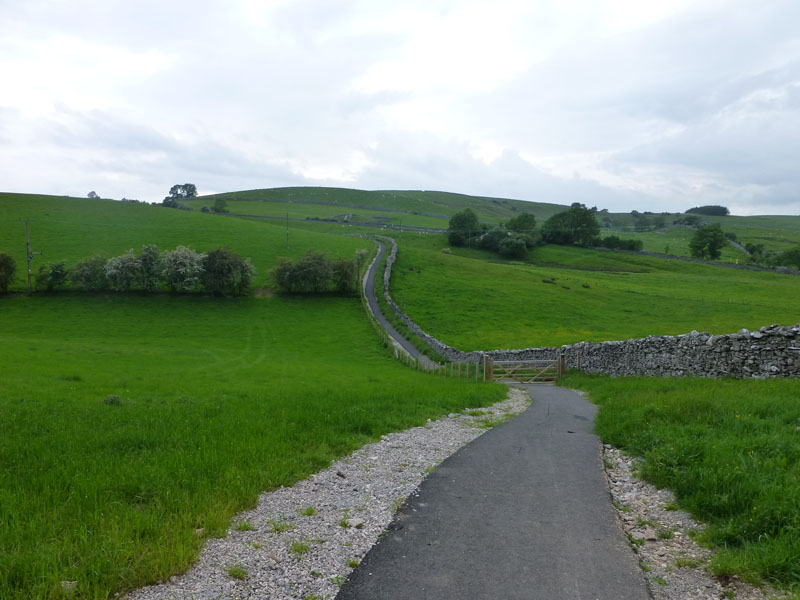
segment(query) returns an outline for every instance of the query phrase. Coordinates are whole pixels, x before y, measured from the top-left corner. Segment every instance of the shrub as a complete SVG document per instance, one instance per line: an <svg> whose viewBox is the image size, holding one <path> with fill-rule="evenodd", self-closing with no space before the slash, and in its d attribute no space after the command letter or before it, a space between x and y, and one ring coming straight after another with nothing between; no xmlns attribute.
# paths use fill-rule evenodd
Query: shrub
<svg viewBox="0 0 800 600"><path fill-rule="evenodd" d="M331 264L326 258L325 254L309 250L304 257L295 263L287 259L282 259L279 264L272 272L273 279L281 291L291 293L320 293L328 290L331 284L333 269Z"/></svg>
<svg viewBox="0 0 800 600"><path fill-rule="evenodd" d="M162 265L158 247L153 244L143 246L139 254L138 258L140 265L139 277L142 289L149 292L155 291L162 278Z"/></svg>
<svg viewBox="0 0 800 600"><path fill-rule="evenodd" d="M196 290L204 270L203 264L204 256L185 246L178 246L175 250L164 252L161 262L164 280L172 292L190 292Z"/></svg>
<svg viewBox="0 0 800 600"><path fill-rule="evenodd" d="M501 256L505 258L518 259L522 259L527 257L528 248L524 237L520 235L515 235L515 236L504 238L499 244L498 251Z"/></svg>
<svg viewBox="0 0 800 600"><path fill-rule="evenodd" d="M108 284L105 274L105 266L107 262L106 258L102 256L94 256L81 261L74 267L70 273L70 278L73 284L79 288L86 291L96 291L106 289Z"/></svg>
<svg viewBox="0 0 800 600"><path fill-rule="evenodd" d="M510 219L505 225L506 229L518 233L531 233L535 229L536 221L535 216L529 213L524 212Z"/></svg>
<svg viewBox="0 0 800 600"><path fill-rule="evenodd" d="M135 281L141 278L141 262L135 255L132 248L128 252L120 256L109 259L104 268L104 273L110 288L116 291L129 291Z"/></svg>
<svg viewBox="0 0 800 600"><path fill-rule="evenodd" d="M255 270L249 260L246 260L226 247L210 251L205 255L203 263L203 272L201 276L202 284L205 290L215 296L234 295L241 295L246 294L255 275Z"/></svg>
<svg viewBox="0 0 800 600"><path fill-rule="evenodd" d="M478 246L483 249L489 250L498 253L501 242L510 236L508 231L501 229L494 229L489 231L481 236L478 241Z"/></svg>
<svg viewBox="0 0 800 600"><path fill-rule="evenodd" d="M611 249L619 249L637 251L641 251L643 247L643 243L642 240L627 239L622 239L615 235L611 235L599 240L599 246Z"/></svg>
<svg viewBox="0 0 800 600"><path fill-rule="evenodd" d="M0 294L7 294L9 286L14 280L16 269L16 262L9 254L0 253Z"/></svg>
<svg viewBox="0 0 800 600"><path fill-rule="evenodd" d="M68 277L68 271L65 262L60 262L40 266L39 270L36 277L36 289L51 292L57 287L63 285L66 281Z"/></svg>
<svg viewBox="0 0 800 600"><path fill-rule="evenodd" d="M332 282L335 290L341 294L345 295L354 294L358 289L358 268L356 260L337 259L332 265Z"/></svg>

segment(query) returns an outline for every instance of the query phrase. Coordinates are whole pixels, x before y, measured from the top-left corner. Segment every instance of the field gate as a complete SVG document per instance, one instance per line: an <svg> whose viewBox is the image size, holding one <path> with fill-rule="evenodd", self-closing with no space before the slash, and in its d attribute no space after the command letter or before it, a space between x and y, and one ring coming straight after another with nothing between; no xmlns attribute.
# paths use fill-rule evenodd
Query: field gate
<svg viewBox="0 0 800 600"><path fill-rule="evenodd" d="M484 381L493 381L507 383L520 383L524 384L541 383L552 383L564 376L565 370L565 355L560 355L554 360L529 360L495 361L485 354L484 359Z"/></svg>

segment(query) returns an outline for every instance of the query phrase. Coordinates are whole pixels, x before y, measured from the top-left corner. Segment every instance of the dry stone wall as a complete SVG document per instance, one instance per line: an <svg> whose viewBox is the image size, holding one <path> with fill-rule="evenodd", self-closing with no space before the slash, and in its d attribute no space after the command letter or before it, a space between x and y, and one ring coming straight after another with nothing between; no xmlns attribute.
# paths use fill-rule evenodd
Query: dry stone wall
<svg viewBox="0 0 800 600"><path fill-rule="evenodd" d="M516 350L500 350L465 352L445 344L421 329L391 298L390 287L391 269L396 259L397 246L391 238L384 238L391 246L384 275L384 297L400 319L433 349L448 361L478 363L485 355L495 360L516 360L553 359L563 352L568 368L580 368L585 372L615 375L645 375L658 376L691 375L706 377L767 378L800 376L800 323L793 326L770 325L753 332L743 329L736 333L720 335L696 332L675 336L650 336L645 338L595 343L585 342L559 347L545 347Z"/></svg>

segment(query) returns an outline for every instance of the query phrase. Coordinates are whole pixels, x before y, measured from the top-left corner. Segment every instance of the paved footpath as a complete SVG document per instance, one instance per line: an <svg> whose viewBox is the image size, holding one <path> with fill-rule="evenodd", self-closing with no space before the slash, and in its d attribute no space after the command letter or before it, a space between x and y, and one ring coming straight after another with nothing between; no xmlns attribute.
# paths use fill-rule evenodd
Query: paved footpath
<svg viewBox="0 0 800 600"><path fill-rule="evenodd" d="M337 600L514 599L539 600L644 600L651 597L636 559L618 525L604 477L600 441L592 432L596 407L572 391L552 386L527 386L535 402L525 413L486 433L443 462L399 512L389 530L356 568L337 596Z"/></svg>

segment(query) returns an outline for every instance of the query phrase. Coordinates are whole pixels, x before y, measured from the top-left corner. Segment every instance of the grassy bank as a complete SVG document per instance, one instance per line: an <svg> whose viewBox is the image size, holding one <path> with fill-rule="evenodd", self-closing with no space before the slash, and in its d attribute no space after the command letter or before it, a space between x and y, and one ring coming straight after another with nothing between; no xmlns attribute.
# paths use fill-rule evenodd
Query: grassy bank
<svg viewBox="0 0 800 600"><path fill-rule="evenodd" d="M77 598L99 598L164 577L188 566L198 553L204 537L223 534L233 512L252 505L261 490L292 483L387 431L402 429L452 411L496 401L505 393L502 387L427 376L403 367L379 344L356 299L230 299L58 295L50 297L0 299L0 363L4 365L0 409L0 598L58 598L61 581L78 581Z"/></svg>
<svg viewBox="0 0 800 600"><path fill-rule="evenodd" d="M800 592L800 389L798 380L709 380L690 378L612 378L572 374L562 384L588 391L591 399L600 406L595 428L604 441L644 459L640 474L656 485L674 490L679 506L709 525L701 540L718 550L712 566L719 574L737 574L752 581L767 579Z"/></svg>

